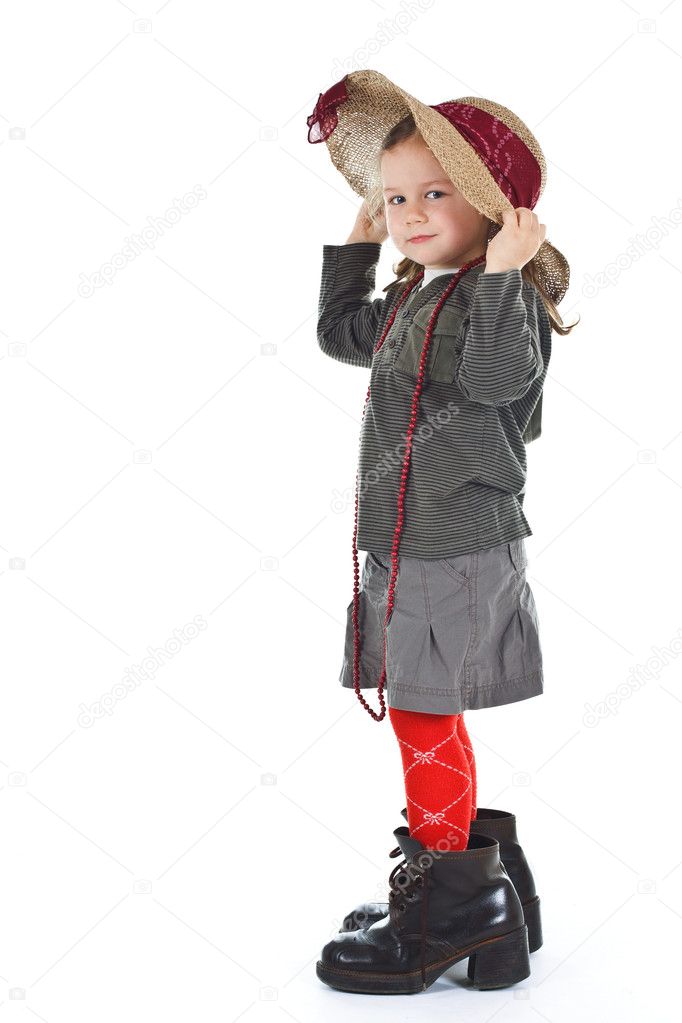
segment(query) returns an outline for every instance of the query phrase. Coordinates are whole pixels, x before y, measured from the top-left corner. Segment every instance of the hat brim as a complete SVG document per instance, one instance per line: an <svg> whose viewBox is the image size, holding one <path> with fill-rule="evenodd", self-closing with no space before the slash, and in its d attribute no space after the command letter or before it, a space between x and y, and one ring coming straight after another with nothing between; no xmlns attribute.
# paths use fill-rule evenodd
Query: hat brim
<svg viewBox="0 0 682 1023"><path fill-rule="evenodd" d="M480 156L447 117L402 89L379 72L370 69L349 73L344 80L348 99L337 107L338 123L326 141L331 160L357 194L364 198L380 192L380 160L383 140L391 129L408 114L412 114L418 130L451 181L472 206L495 223L502 224L504 212L515 208L502 191ZM539 277L555 304L559 302L567 290L570 271L567 261L559 251L545 239L534 259ZM463 97L456 101L473 103L504 120L523 140L538 161L541 173L540 196L546 183L546 163L538 142L523 122L507 107L476 97Z"/></svg>

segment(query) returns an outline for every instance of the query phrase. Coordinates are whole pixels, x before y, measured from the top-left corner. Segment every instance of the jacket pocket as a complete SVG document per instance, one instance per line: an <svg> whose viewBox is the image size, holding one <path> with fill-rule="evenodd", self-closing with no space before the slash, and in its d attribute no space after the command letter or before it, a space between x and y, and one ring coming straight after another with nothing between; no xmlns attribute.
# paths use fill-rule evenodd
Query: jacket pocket
<svg viewBox="0 0 682 1023"><path fill-rule="evenodd" d="M468 318L467 311L446 304L441 310L435 322L425 366L424 379L453 384L456 378L459 359L461 355ZM406 334L405 340L394 361L394 369L416 379L424 346L428 324L435 308L435 303L427 303L416 311Z"/></svg>

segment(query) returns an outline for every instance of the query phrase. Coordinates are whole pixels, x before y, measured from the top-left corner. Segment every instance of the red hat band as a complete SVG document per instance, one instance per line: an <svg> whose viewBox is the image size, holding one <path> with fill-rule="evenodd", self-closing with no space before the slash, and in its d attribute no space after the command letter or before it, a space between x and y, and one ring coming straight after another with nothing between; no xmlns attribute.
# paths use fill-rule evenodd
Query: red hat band
<svg viewBox="0 0 682 1023"><path fill-rule="evenodd" d="M523 207L533 209L537 202L541 191L541 170L537 160L522 139L497 117L474 105L455 101L446 102L430 106L444 116L459 132L477 153L495 180L498 186L514 208Z"/></svg>
<svg viewBox="0 0 682 1023"><path fill-rule="evenodd" d="M501 120L475 105L453 100L430 106L448 120L476 152L513 208L523 207L534 209L541 191L541 169L537 160L522 139ZM338 125L338 107L348 100L346 81L347 75L320 95L313 111L307 118L309 143L326 141Z"/></svg>

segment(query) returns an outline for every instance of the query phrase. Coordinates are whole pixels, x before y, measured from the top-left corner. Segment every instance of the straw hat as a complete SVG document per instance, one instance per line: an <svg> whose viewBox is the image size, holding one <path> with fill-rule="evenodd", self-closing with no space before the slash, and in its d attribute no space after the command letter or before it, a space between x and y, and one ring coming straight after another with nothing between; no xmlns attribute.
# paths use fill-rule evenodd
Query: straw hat
<svg viewBox="0 0 682 1023"><path fill-rule="evenodd" d="M361 70L348 74L319 96L313 112L307 119L309 143L326 142L332 161L356 193L366 199L379 184L381 144L389 131L408 114L412 113L418 130L454 185L471 205L495 223L503 224L503 211L523 207L533 209L543 192L546 181L546 163L540 145L525 123L509 109L491 100L469 96L433 105L422 103L375 70ZM545 239L531 262L542 288L557 306L569 285L570 268L563 254Z"/></svg>

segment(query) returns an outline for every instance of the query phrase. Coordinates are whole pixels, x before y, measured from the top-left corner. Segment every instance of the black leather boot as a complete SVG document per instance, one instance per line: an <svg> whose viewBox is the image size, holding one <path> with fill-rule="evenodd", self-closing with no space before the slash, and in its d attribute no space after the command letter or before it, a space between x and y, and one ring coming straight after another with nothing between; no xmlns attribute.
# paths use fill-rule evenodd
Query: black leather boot
<svg viewBox="0 0 682 1023"><path fill-rule="evenodd" d="M541 948L543 942L540 909L540 900L536 893L534 878L516 834L516 819L514 814L506 811L478 807L476 818L470 822L470 834L486 834L496 839L500 846L500 858L515 887L523 908L528 931L529 953ZM342 932L366 928L386 915L389 907L387 903L376 902L361 904L345 917L341 928ZM394 857L405 851L399 845L388 854ZM407 807L400 812L407 820Z"/></svg>
<svg viewBox="0 0 682 1023"><path fill-rule="evenodd" d="M316 975L331 987L350 992L381 994L407 994L425 990L456 962L469 957L468 975L474 987L481 989L507 987L530 976L527 932L520 900L505 868L501 865L499 841L487 835L471 833L467 850L443 853L426 848L403 827L393 833L407 856L390 872L388 913L365 929L341 932L323 947Z"/></svg>

